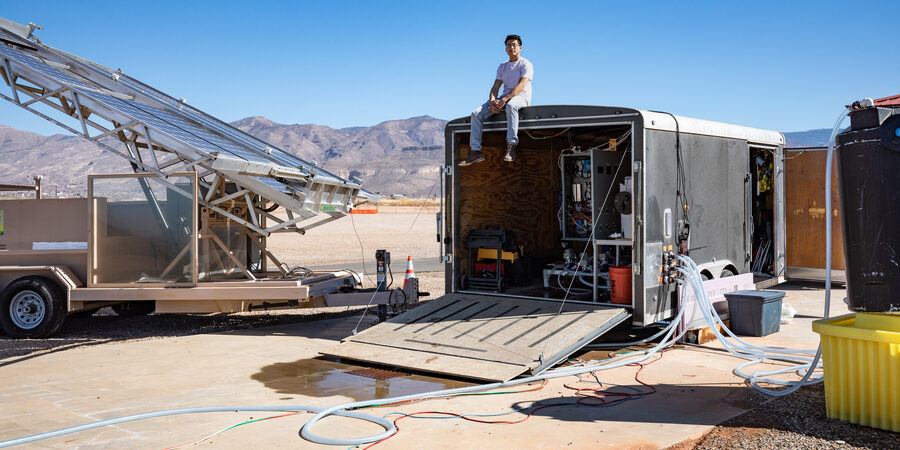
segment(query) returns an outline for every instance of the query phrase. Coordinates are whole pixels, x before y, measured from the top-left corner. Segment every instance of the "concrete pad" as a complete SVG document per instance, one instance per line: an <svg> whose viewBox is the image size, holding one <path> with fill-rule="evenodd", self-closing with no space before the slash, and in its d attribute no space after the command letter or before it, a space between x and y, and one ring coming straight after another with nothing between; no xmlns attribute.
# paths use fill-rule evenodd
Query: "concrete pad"
<svg viewBox="0 0 900 450"><path fill-rule="evenodd" d="M361 399L409 394L468 384L418 375L379 380L344 373L356 367L326 361L309 362L318 352L350 334L358 317L233 332L139 341L71 349L35 357L0 359L0 441L115 417L158 410L202 406L241 405L307 405L323 407ZM686 347L665 352L661 358L642 369L640 379L658 392L613 407L561 406L542 409L525 423L488 425L455 419L402 419L399 433L376 448L533 448L664 447L702 435L713 426L757 405L754 394L731 370L743 361L722 352L718 343L709 343L708 348ZM32 445L36 448L161 448L188 443L233 424L278 413L230 412L186 415L131 422L49 439ZM499 414L536 404L573 403L578 397L564 385L580 385L575 377L551 380L543 389L533 392L486 396L468 396L373 408L362 410L379 416L392 412L444 411L468 414ZM306 448L321 447L301 439L297 431L311 415L301 414L237 427L207 441L224 448ZM823 289L814 285L793 283L778 287L787 292L785 299L798 310L798 317L773 336L744 339L755 344L815 349L819 337L811 331L811 322L822 314ZM377 425L341 418L329 418L313 428L316 433L333 437L350 437L380 433ZM638 367L624 367L596 373L600 381L646 391L634 378ZM843 289L835 289L832 296L832 315L846 314ZM517 421L526 415L515 413L486 419Z"/></svg>

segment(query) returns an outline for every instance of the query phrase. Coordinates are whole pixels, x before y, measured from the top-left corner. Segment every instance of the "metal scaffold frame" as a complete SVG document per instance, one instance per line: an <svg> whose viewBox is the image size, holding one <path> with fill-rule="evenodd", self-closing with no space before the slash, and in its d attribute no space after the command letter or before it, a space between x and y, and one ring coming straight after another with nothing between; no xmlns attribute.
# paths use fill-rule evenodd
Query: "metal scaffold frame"
<svg viewBox="0 0 900 450"><path fill-rule="evenodd" d="M250 235L264 237L276 232L303 232L344 216L356 201L377 200L377 195L362 189L359 184L341 178L227 124L122 73L46 45L32 35L37 25L23 26L0 18L0 75L10 90L9 96L0 92L0 97L129 161L135 173L155 174L166 187L189 197L188 193L166 179L173 173L197 172L199 186L206 192L197 200L200 205L245 227ZM245 202L252 211L247 220L232 213L224 205L234 201ZM279 207L284 208L286 219L271 213ZM75 120L78 128L65 124L62 119ZM48 115L36 108L39 104L50 109ZM225 185L233 186L237 189L226 189Z"/></svg>

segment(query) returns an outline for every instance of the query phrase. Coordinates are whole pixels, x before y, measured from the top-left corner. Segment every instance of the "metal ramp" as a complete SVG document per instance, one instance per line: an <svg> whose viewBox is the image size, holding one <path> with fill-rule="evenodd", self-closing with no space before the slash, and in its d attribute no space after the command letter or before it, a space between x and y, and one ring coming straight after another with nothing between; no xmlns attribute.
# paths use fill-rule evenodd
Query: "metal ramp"
<svg viewBox="0 0 900 450"><path fill-rule="evenodd" d="M631 316L625 309L570 302L566 303L559 314L560 302L509 298L484 295L449 294L346 339L334 347L322 353L328 356L468 378L492 381L506 381L525 373L537 374L553 366Z"/></svg>
<svg viewBox="0 0 900 450"><path fill-rule="evenodd" d="M378 199L377 195L362 189L359 183L346 180L231 126L187 104L183 99L177 100L123 73L44 44L32 34L38 27L32 24L25 26L0 18L0 75L10 90L0 97L102 147L128 160L135 172L156 174L171 189L186 195L179 186L167 181L168 176L180 172L197 172L200 185L206 193L199 202L211 212L239 223L258 236L266 236L277 231L304 231L347 214L355 202ZM244 202L256 213L240 218L229 206L236 201ZM271 213L280 205L286 212L286 217ZM323 205L330 206L325 213L320 211Z"/></svg>

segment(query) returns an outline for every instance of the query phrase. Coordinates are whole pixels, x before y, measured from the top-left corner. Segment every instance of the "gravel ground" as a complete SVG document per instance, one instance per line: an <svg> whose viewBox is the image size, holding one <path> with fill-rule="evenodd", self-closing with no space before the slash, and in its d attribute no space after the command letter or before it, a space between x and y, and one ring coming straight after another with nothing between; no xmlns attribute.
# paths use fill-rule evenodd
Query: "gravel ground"
<svg viewBox="0 0 900 450"><path fill-rule="evenodd" d="M826 418L824 384L818 384L803 388L788 396L769 400L761 405L716 427L698 440L684 442L671 449L675 450L696 449L781 449L788 448L843 449L858 448L881 449L900 449L900 434Z"/></svg>

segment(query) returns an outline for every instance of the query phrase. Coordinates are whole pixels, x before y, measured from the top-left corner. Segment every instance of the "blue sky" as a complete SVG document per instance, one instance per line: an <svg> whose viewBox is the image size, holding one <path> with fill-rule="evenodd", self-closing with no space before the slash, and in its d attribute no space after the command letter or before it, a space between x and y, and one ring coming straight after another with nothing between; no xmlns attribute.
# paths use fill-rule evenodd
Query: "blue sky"
<svg viewBox="0 0 900 450"><path fill-rule="evenodd" d="M842 105L860 98L900 94L900 62L888 23L900 15L899 1L754 1L528 2L324 1L320 2L228 1L160 1L58 1L4 2L0 16L23 24L31 21L45 28L35 34L47 44L115 68L226 121L261 115L280 123L314 123L337 128L374 125L382 121L424 115L447 119L465 116L486 99L498 64L506 59L502 38L509 32L523 35L523 55L535 64L534 104L574 104L605 105L668 111L680 115L788 132L831 127ZM46 135L63 130L4 101L0 105L0 123Z"/></svg>

